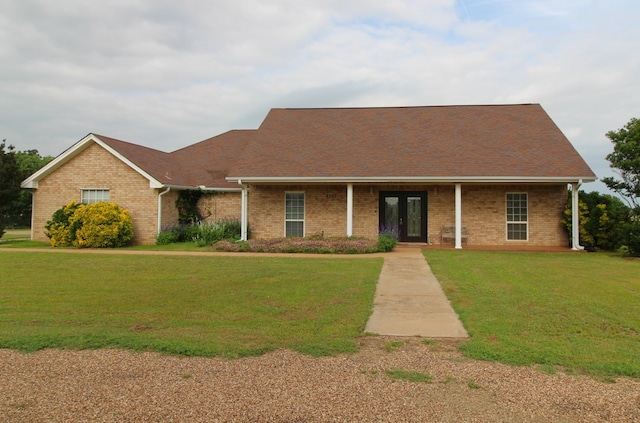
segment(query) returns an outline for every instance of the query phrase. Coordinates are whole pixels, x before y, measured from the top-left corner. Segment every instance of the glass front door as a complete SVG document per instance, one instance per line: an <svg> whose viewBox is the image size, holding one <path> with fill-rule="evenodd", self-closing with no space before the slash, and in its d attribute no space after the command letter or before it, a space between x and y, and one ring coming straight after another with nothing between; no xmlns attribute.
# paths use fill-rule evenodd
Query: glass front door
<svg viewBox="0 0 640 423"><path fill-rule="evenodd" d="M380 227L384 230L396 230L400 241L407 242L427 242L427 192L380 192Z"/></svg>

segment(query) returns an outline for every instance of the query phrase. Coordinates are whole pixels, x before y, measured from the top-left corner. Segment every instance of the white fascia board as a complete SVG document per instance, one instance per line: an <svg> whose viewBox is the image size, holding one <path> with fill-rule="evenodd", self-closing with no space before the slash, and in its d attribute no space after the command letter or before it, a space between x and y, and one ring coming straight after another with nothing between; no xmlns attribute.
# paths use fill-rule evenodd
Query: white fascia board
<svg viewBox="0 0 640 423"><path fill-rule="evenodd" d="M474 176L456 177L452 176L450 177L230 177L226 178L229 182L256 183L271 183L280 184L285 183L289 184L296 183L396 183L494 183L569 183L581 180L583 182L592 182L596 180L594 176L583 177L578 176L572 177L525 177L503 176Z"/></svg>
<svg viewBox="0 0 640 423"><path fill-rule="evenodd" d="M163 188L165 185L158 181L105 143L93 134L89 134L58 156L41 169L30 176L21 183L21 188L37 188L39 179L40 180L60 167L84 150L89 147L92 142L94 142L102 147L148 180L150 184L150 188Z"/></svg>
<svg viewBox="0 0 640 423"><path fill-rule="evenodd" d="M167 186L160 182L147 173L118 152L110 147L96 136L93 136L93 140L102 147L126 164L145 178L149 181L150 188L162 188Z"/></svg>
<svg viewBox="0 0 640 423"><path fill-rule="evenodd" d="M21 188L37 188L39 179L40 180L60 167L83 150L88 147L89 143L95 141L95 137L93 134L89 134L59 155L46 165L24 180L21 184Z"/></svg>

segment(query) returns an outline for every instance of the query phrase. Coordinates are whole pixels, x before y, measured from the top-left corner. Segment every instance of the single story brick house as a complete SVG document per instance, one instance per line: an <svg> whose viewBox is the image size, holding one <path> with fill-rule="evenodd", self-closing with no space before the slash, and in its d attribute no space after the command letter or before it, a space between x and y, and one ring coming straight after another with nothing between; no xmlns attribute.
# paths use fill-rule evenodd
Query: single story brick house
<svg viewBox="0 0 640 423"><path fill-rule="evenodd" d="M579 185L596 180L594 173L539 104L505 105L295 109L272 109L257 130L234 130L169 153L91 133L23 182L21 187L33 190L32 239L45 240L44 226L55 210L72 200L83 202L110 200L131 211L136 243L153 243L159 230L178 221L175 203L179 190L198 189L217 194L203 197L199 206L210 220L232 216L241 220L245 240L250 226L253 238L274 238L286 236L355 236L375 238L381 227L397 227L401 241L436 244L494 246L569 247L569 237L560 223L570 185L576 205ZM571 237L578 240L577 224Z"/></svg>

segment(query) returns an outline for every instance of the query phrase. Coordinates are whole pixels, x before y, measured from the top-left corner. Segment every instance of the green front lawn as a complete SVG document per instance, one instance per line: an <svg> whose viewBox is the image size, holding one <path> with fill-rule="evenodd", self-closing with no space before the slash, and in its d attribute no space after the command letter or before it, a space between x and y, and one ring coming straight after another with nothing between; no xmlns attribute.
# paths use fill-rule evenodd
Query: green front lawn
<svg viewBox="0 0 640 423"><path fill-rule="evenodd" d="M315 355L355 351L355 338L361 335L371 310L376 281L382 265L381 258L364 258L355 260L331 258L215 257L127 255L2 251L0 255L0 347L29 351L48 347L88 348L119 347L187 355L215 356L238 356L259 354L278 348L288 348Z"/></svg>
<svg viewBox="0 0 640 423"><path fill-rule="evenodd" d="M541 253L429 250L424 253L431 267L471 336L471 340L460 348L469 357L520 365L535 364L564 367L572 371L586 371L593 374L640 376L640 260L626 260L613 255L584 253Z"/></svg>

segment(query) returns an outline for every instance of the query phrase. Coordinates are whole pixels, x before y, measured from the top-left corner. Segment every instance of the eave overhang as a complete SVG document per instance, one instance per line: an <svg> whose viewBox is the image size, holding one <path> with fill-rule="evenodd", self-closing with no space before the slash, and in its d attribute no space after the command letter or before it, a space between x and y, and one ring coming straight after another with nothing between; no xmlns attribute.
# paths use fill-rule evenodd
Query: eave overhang
<svg viewBox="0 0 640 423"><path fill-rule="evenodd" d="M461 183L515 183L530 184L534 183L541 184L586 182L594 182L597 178L593 175L589 176L558 176L550 177L528 176L523 177L511 176L457 176L435 177L403 177L391 176L387 177L383 176L377 177L226 177L227 181L234 183L245 184L294 184L298 183L311 184L347 184L351 183L372 184L395 183L428 183L432 184Z"/></svg>
<svg viewBox="0 0 640 423"><path fill-rule="evenodd" d="M38 181L42 179L62 166L74 157L90 146L92 143L96 143L133 169L149 181L150 188L162 188L166 186L156 179L105 143L97 136L93 134L88 135L61 154L41 169L30 176L21 183L21 188L38 188Z"/></svg>

